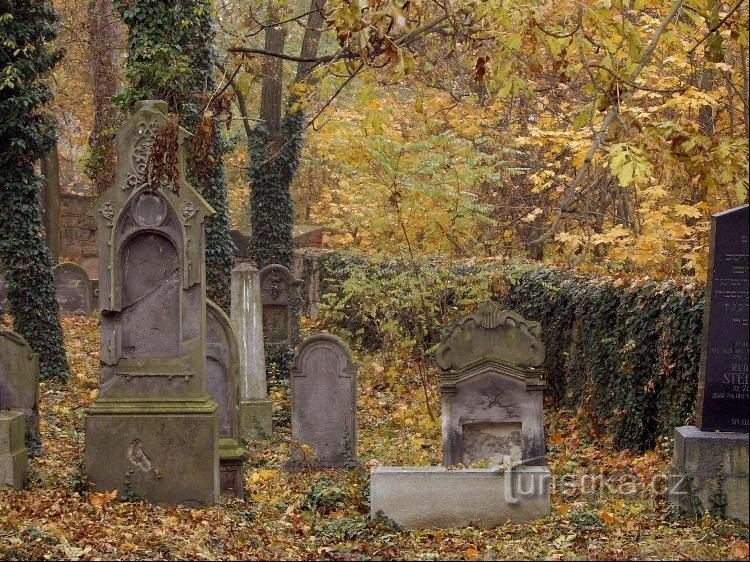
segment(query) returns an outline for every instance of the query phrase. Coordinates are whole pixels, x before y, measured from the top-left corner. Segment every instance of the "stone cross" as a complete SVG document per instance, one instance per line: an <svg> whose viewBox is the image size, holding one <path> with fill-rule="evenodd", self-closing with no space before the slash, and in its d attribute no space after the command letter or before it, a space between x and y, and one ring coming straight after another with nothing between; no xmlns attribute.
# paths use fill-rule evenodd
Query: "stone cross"
<svg viewBox="0 0 750 562"><path fill-rule="evenodd" d="M462 317L444 336L435 356L441 371L443 462L445 466L484 460L497 464L546 466L545 453L543 407L544 371L541 367L545 357L539 323L525 320L516 313L503 310L494 303L485 303L475 313Z"/></svg>
<svg viewBox="0 0 750 562"><path fill-rule="evenodd" d="M148 179L149 157L159 134L168 123L167 104L158 100L137 102L134 115L117 131L117 181L98 199L99 298L101 314L100 395L89 409L86 421L86 471L95 490L124 490L154 502L199 506L214 503L219 496L219 461L217 404L208 395L206 373L205 223L215 212L185 178L185 142L187 131L178 130L177 176Z"/></svg>
<svg viewBox="0 0 750 562"><path fill-rule="evenodd" d="M91 315L93 290L87 273L80 265L72 263L62 263L53 268L53 272L56 298L60 308L60 312L64 314L83 315Z"/></svg>
<svg viewBox="0 0 750 562"><path fill-rule="evenodd" d="M238 338L240 383L240 431L243 441L270 440L272 433L272 402L268 399L264 350L263 323L263 309L261 299L259 270L246 263L241 263L233 269L231 291L231 316L233 325Z"/></svg>
<svg viewBox="0 0 750 562"><path fill-rule="evenodd" d="M243 462L246 456L240 442L239 407L239 364L237 340L229 318L217 304L207 298L206 317L207 332L206 343L206 363L207 381L209 392L218 405L219 423L219 450L221 479L221 491L241 498L244 490L244 479L242 471Z"/></svg>
<svg viewBox="0 0 750 562"><path fill-rule="evenodd" d="M356 463L356 374L358 369L346 344L336 336L321 333L311 336L302 342L297 353L291 375L292 419L292 438L296 443L292 449L292 465L316 465L322 467L340 467ZM315 459L309 457L302 444L310 446Z"/></svg>

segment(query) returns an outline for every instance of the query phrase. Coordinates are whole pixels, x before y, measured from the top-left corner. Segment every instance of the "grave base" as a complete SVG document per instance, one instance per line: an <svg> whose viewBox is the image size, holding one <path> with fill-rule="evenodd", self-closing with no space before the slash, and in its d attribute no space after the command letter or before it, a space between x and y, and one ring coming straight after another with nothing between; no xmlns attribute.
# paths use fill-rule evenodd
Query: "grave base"
<svg viewBox="0 0 750 562"><path fill-rule="evenodd" d="M215 503L219 495L219 455L217 405L212 400L150 403L121 401L117 402L98 399L88 410L86 420L86 469L88 478L96 492L118 490L120 497L142 498L152 502L199 507Z"/></svg>
<svg viewBox="0 0 750 562"><path fill-rule="evenodd" d="M272 437L272 403L270 399L260 399L256 400L240 401L240 418L241 434L242 440L246 442L257 441L270 441Z"/></svg>
<svg viewBox="0 0 750 562"><path fill-rule="evenodd" d="M370 489L371 517L375 518L380 514L387 516L404 529L473 527L492 528L508 521L521 522L544 517L550 513L550 473L548 467L534 466L522 466L500 473L497 468L449 470L444 467L376 467L371 469Z"/></svg>
<svg viewBox="0 0 750 562"><path fill-rule="evenodd" d="M749 472L748 467L749 437L748 433L712 432L704 432L694 426L683 426L675 429L673 462L670 468L669 500L688 515L700 514L706 509L715 509L726 501L725 515L748 523Z"/></svg>
<svg viewBox="0 0 750 562"><path fill-rule="evenodd" d="M11 410L0 411L0 486L10 486L17 489L21 489L25 483L28 452L24 442L25 430L25 417L23 413Z"/></svg>
<svg viewBox="0 0 750 562"><path fill-rule="evenodd" d="M245 488L245 482L243 474L243 464L247 457L246 451L234 439L226 438L220 438L219 452L220 466L220 491L222 495L226 494L241 498L243 497Z"/></svg>

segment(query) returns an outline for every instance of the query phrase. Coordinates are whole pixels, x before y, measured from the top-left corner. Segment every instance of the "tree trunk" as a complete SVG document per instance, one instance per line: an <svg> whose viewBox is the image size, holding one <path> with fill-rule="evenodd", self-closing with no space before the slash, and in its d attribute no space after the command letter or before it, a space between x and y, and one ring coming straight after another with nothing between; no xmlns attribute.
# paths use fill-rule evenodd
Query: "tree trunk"
<svg viewBox="0 0 750 562"><path fill-rule="evenodd" d="M112 102L120 83L120 73L117 52L121 39L119 20L111 0L89 0L87 16L90 49L89 53L92 76L94 117L89 142L90 149L89 174L93 182L95 193L99 196L115 181L115 161L116 153L114 139L118 113Z"/></svg>
<svg viewBox="0 0 750 562"><path fill-rule="evenodd" d="M50 256L53 263L57 263L59 259L59 250L60 233L59 224L61 199L59 157L56 141L41 160L41 171L45 178L45 187L43 191L42 205L43 219Z"/></svg>

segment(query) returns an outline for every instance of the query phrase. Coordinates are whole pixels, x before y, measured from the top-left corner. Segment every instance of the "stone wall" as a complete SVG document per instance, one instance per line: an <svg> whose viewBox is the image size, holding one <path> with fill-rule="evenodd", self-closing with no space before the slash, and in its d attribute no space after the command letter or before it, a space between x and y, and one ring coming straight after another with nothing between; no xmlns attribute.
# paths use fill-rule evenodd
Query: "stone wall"
<svg viewBox="0 0 750 562"><path fill-rule="evenodd" d="M97 198L87 196L67 194L63 194L61 198L60 223L60 256L77 260L83 255L97 252L96 239L96 221L94 216L89 215Z"/></svg>

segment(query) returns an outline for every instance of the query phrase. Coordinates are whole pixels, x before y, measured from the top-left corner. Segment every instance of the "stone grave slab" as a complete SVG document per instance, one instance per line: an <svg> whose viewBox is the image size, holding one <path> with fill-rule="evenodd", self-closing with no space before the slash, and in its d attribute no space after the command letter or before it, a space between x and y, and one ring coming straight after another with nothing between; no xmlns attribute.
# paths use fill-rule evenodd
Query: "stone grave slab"
<svg viewBox="0 0 750 562"><path fill-rule="evenodd" d="M93 290L86 271L79 265L71 263L63 263L53 267L53 272L56 298L62 314L89 315L92 310L92 300Z"/></svg>
<svg viewBox="0 0 750 562"><path fill-rule="evenodd" d="M206 319L206 364L207 382L209 393L218 406L219 426L219 446L221 493L228 493L238 497L242 497L245 485L242 469L246 454L240 443L239 410L239 364L237 340L229 319L221 308L211 300L207 298Z"/></svg>
<svg viewBox="0 0 750 562"><path fill-rule="evenodd" d="M351 353L347 345L337 337L330 334L320 333L308 338L300 345L291 374L292 420L292 438L295 443L292 448L292 465L331 467L341 467L353 464L356 460L356 375L358 368L353 361ZM309 457L299 444L305 444L311 448L314 458Z"/></svg>
<svg viewBox="0 0 750 562"><path fill-rule="evenodd" d="M0 410L11 410L19 412L24 415L27 446L35 453L41 452L41 443L39 435L39 417L38 413L39 393L39 361L38 354L34 353L25 339L18 333L11 331L0 331Z"/></svg>

